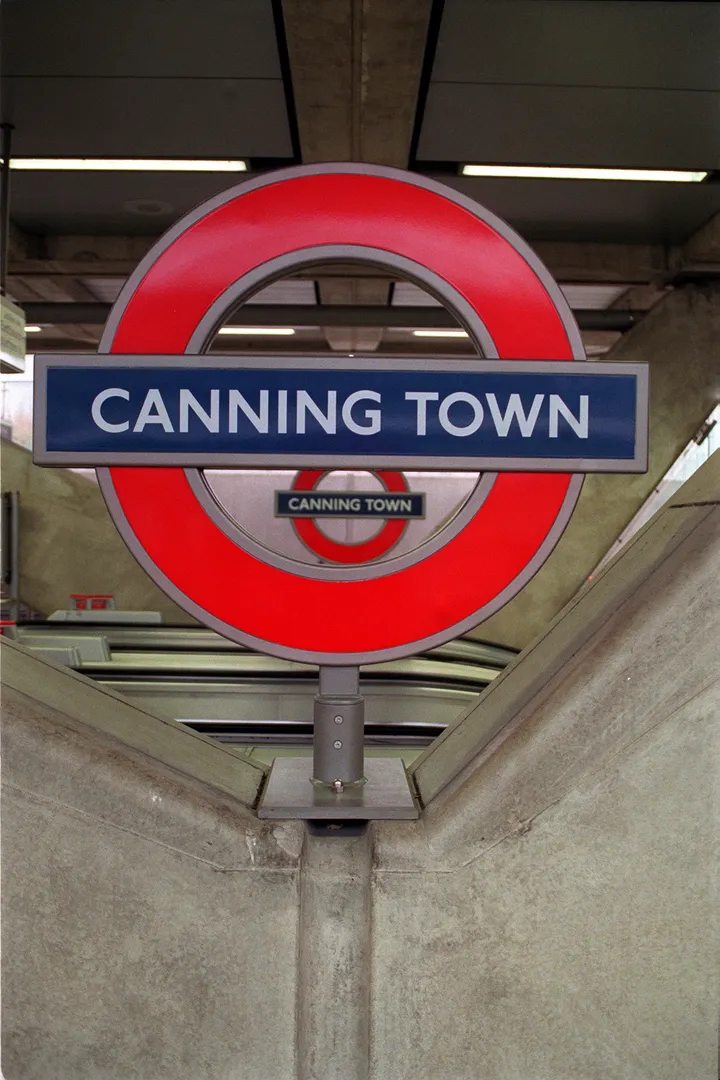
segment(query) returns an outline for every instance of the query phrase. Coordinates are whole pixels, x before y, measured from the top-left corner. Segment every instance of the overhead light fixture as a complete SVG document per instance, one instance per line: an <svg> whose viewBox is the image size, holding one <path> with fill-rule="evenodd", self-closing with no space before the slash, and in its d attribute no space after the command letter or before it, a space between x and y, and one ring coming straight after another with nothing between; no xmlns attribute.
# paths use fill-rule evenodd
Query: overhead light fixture
<svg viewBox="0 0 720 1080"><path fill-rule="evenodd" d="M413 335L418 337L435 338L468 338L468 334L465 330L457 329L417 329L412 331Z"/></svg>
<svg viewBox="0 0 720 1080"><path fill-rule="evenodd" d="M703 181L708 175L708 171L593 168L571 167L491 165L465 164L461 171L463 176L488 177L568 179L630 181L695 183Z"/></svg>
<svg viewBox="0 0 720 1080"><path fill-rule="evenodd" d="M36 333L42 331L42 327L38 325L27 325L24 327L25 333Z"/></svg>
<svg viewBox="0 0 720 1080"><path fill-rule="evenodd" d="M244 160L158 159L84 158L33 158L11 157L9 168L19 170L39 170L54 171L58 170L81 171L137 171L160 172L220 172L225 173L246 172L249 164Z"/></svg>
<svg viewBox="0 0 720 1080"><path fill-rule="evenodd" d="M227 326L222 328L217 332L221 335L254 336L293 336L296 329L284 327L255 327Z"/></svg>

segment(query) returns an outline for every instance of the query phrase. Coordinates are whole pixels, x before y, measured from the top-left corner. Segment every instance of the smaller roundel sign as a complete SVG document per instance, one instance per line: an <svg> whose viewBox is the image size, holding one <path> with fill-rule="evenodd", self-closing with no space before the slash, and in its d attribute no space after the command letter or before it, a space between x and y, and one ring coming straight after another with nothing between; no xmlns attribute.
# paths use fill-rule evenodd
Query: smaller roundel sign
<svg viewBox="0 0 720 1080"><path fill-rule="evenodd" d="M187 612L225 636L270 654L322 664L354 665L399 657L437 645L474 627L513 597L543 564L565 528L587 471L644 472L647 452L647 368L641 364L586 363L577 326L562 293L535 255L507 225L465 196L417 175L380 167L334 164L288 169L242 183L205 203L175 225L151 250L127 283L112 310L97 357L40 357L36 367L35 461L43 465L94 465L112 518L135 556L155 582ZM456 314L477 347L479 359L344 357L222 356L208 349L227 314L264 284L324 260L379 265L426 288ZM213 493L206 469L281 469L297 473L285 496L292 527L315 559L298 559L237 522ZM315 494L324 474L339 469L373 472L383 489L366 505L380 520L375 535L355 545L333 540L293 498ZM404 474L414 471L475 477L458 508L412 547L405 544L409 519L419 515Z"/></svg>
<svg viewBox="0 0 720 1080"><path fill-rule="evenodd" d="M385 519L379 531L369 539L355 543L350 543L333 540L319 528L314 518L296 517L291 519L298 536L308 549L322 559L335 563L353 565L371 562L388 554L396 545L407 528L408 519ZM292 484L293 491L310 493L315 491L319 482L326 474L326 470L303 470L297 475ZM385 470L374 472L386 491L404 494L409 490L405 478L401 472Z"/></svg>

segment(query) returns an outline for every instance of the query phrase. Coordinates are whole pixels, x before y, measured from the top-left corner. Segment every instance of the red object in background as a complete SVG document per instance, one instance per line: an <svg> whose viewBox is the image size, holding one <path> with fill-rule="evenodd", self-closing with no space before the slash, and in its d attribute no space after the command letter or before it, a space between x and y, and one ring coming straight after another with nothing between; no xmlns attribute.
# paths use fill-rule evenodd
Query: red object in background
<svg viewBox="0 0 720 1080"><path fill-rule="evenodd" d="M74 610L102 610L115 609L114 594L71 594L70 598L73 602Z"/></svg>

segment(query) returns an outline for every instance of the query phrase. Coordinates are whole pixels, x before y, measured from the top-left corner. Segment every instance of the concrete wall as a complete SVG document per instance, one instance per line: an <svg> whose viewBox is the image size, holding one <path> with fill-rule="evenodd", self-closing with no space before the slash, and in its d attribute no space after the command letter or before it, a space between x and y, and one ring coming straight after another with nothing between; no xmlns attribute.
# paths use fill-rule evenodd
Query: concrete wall
<svg viewBox="0 0 720 1080"><path fill-rule="evenodd" d="M19 578L20 600L43 616L69 607L71 593L114 593L118 607L127 610L152 610L161 612L166 624L196 625L195 621L160 591L132 556L110 518L98 485L86 477L65 469L42 468L34 465L29 451L8 441L2 441L2 490L20 492L20 552Z"/></svg>
<svg viewBox="0 0 720 1080"><path fill-rule="evenodd" d="M548 1080L706 1080L717 1075L718 949L716 820L720 787L720 482L708 466L499 679L414 769L425 810L418 823L381 823L361 837L327 839L292 823L260 823L251 810L264 779L242 756L170 725L15 647L4 646L3 985L3 1070L7 1080Z"/></svg>
<svg viewBox="0 0 720 1080"><path fill-rule="evenodd" d="M20 648L4 645L2 879L3 923L3 1075L10 1080L129 1080L212 1080L243 1075L241 1062L256 1062L255 1076L285 1076L293 1074L295 966L291 959L297 950L297 864L300 842L298 827L259 825L247 803L255 800L264 772L233 751L141 712L77 675L37 660Z"/></svg>
<svg viewBox="0 0 720 1080"><path fill-rule="evenodd" d="M592 473L586 476L577 507L558 545L532 581L505 607L478 626L469 636L522 648L541 632L575 593L629 523L718 402L717 344L720 339L720 289L715 283L707 288L690 287L672 291L602 358L607 361L648 363L650 380L649 417L649 456L647 472L633 475Z"/></svg>

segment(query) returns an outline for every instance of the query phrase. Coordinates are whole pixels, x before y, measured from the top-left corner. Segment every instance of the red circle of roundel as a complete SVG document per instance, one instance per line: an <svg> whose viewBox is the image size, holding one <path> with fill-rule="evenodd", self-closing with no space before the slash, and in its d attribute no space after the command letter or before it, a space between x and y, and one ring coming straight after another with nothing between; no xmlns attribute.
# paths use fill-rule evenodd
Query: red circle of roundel
<svg viewBox="0 0 720 1080"><path fill-rule="evenodd" d="M343 543L332 540L320 529L312 518L292 518L295 530L302 541L312 552L335 563L348 564L359 564L372 561L385 555L401 538L407 527L407 520L396 519L386 520L381 529L368 540L357 543ZM303 470L297 474L291 486L294 491L312 491L328 469ZM399 471L373 470L387 491L404 492L409 490L404 475Z"/></svg>
<svg viewBox="0 0 720 1080"><path fill-rule="evenodd" d="M202 509L182 468L114 468L102 472L102 483L111 512L127 542L156 582L190 613L222 633L276 655L336 663L373 662L439 643L469 628L512 596L550 552L574 503L569 474L500 474L478 512L445 546L398 572L364 580L320 580L272 566L236 545ZM563 320L540 276L510 240L448 189L398 171L355 166L290 170L282 177L240 187L179 224L148 258L144 275L128 297L118 299L119 320L108 351L135 354L182 354L203 315L234 281L267 261L305 248L326 245L358 245L391 252L428 267L464 297L480 316L502 359L573 359L573 351Z"/></svg>

